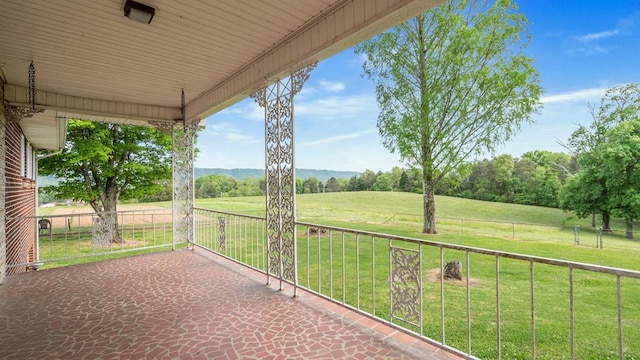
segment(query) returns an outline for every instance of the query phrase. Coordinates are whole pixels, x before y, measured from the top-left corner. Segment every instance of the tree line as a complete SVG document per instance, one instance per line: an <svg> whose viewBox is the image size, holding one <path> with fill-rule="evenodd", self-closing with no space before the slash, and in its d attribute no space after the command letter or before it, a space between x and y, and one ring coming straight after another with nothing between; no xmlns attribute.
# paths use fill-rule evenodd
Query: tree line
<svg viewBox="0 0 640 360"><path fill-rule="evenodd" d="M523 154L520 159L506 153L490 159L479 160L466 165L461 169L446 176L434 190L437 195L453 196L479 200L551 207L559 207L558 195L569 176L577 171L577 161L575 157L565 153L537 150ZM359 175L348 179L331 177L325 183L314 177L304 179L296 178L296 194L303 194L358 191L386 191L422 193L422 176L419 169L406 169L395 167L387 172L366 170ZM210 175L199 177L195 180L194 189L196 198L205 198L247 196L263 196L265 192L265 179L252 177L239 180L223 175Z"/></svg>

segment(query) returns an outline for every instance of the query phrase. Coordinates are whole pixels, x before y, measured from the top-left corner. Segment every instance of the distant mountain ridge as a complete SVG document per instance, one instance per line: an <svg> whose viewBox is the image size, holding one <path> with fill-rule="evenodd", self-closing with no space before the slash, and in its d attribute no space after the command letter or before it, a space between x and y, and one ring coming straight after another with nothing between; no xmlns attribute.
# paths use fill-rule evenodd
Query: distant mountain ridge
<svg viewBox="0 0 640 360"><path fill-rule="evenodd" d="M195 178L212 174L221 175L232 177L237 180L242 180L249 177L261 178L265 176L265 169L257 169L241 168L233 169L211 168L195 168L194 171ZM354 176L359 176L360 172L308 169L296 169L296 177L304 180L313 177L317 178L320 181L325 182L332 177L339 179L349 179Z"/></svg>

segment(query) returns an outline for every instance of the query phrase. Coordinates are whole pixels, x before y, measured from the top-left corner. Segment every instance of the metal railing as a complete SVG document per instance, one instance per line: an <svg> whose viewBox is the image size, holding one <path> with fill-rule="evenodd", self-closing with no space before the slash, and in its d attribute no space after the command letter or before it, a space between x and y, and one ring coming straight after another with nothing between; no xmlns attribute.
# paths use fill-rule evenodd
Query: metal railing
<svg viewBox="0 0 640 360"><path fill-rule="evenodd" d="M608 358L631 359L640 357L640 272L615 268L442 243L399 236L297 222L297 246L298 286L317 295L421 337L434 344L468 358L548 358L597 359ZM264 218L198 209L196 219L196 244L266 273L266 235ZM448 279L443 271L449 261L456 260L462 264L460 279Z"/></svg>
<svg viewBox="0 0 640 360"><path fill-rule="evenodd" d="M266 224L265 218L196 208L194 212L195 222L195 231L194 244L266 274L267 264L267 247Z"/></svg>
<svg viewBox="0 0 640 360"><path fill-rule="evenodd" d="M11 242L15 252L9 259L17 259L8 264L13 273L22 272L31 268L37 268L46 264L88 257L163 247L172 247L173 243L172 222L172 211L168 209L155 209L151 210L132 210L107 213L79 213L58 215L6 218L6 228L27 229Z"/></svg>

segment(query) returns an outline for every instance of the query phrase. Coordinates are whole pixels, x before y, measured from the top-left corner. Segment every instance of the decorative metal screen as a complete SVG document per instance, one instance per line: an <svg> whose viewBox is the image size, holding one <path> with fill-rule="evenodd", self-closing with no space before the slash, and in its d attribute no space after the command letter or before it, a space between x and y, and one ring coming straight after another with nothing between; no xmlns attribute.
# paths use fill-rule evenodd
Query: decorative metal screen
<svg viewBox="0 0 640 360"><path fill-rule="evenodd" d="M226 221L225 217L221 216L218 219L219 230L218 235L218 249L221 253L225 253L226 251Z"/></svg>
<svg viewBox="0 0 640 360"><path fill-rule="evenodd" d="M97 217L93 218L92 236L93 248L109 248L115 235L116 231L114 224L112 220L112 216L104 216L102 217Z"/></svg>
<svg viewBox="0 0 640 360"><path fill-rule="evenodd" d="M295 253L296 240L295 227L295 180L294 147L294 96L301 90L311 71L317 65L314 63L297 71L287 78L279 81L251 95L258 104L265 109L265 116L266 188L267 198L266 209L268 246L268 273L290 281L296 282Z"/></svg>
<svg viewBox="0 0 640 360"><path fill-rule="evenodd" d="M197 127L197 123L186 123L174 126L173 131L173 238L174 244L180 242L186 242L190 246L193 242L193 211L194 193L193 146Z"/></svg>
<svg viewBox="0 0 640 360"><path fill-rule="evenodd" d="M420 327L422 323L422 306L421 255L420 251L413 250L394 247L390 247L391 273L391 320L398 319L410 324Z"/></svg>

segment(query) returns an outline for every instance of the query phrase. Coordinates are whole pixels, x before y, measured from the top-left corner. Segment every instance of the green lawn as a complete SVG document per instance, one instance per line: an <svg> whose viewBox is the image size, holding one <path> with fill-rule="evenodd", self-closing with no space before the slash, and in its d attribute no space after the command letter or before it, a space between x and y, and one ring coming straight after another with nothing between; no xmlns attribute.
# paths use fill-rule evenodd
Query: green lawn
<svg viewBox="0 0 640 360"><path fill-rule="evenodd" d="M557 209L482 202L455 198L437 197L439 235L425 236L421 235L421 196L416 194L363 192L301 195L297 197L297 221L375 232L523 254L639 270L640 245L619 235L625 230L617 220L612 224L616 232L604 236L605 249L595 249L595 233L589 233L588 219L578 220L569 214ZM389 318L389 240L365 235L358 236L334 230L320 235L308 235L305 226L298 227L299 280L301 285L383 318ZM496 358L497 325L496 285L500 287L500 322L502 358L515 359L531 359L531 289L529 262L500 258L499 263L499 280L496 282L496 257L473 253L469 255L472 354L481 358ZM573 279L576 359L617 359L617 323L616 276L574 270ZM570 358L569 272L567 268L535 263L534 270L536 358L541 359ZM444 293L445 328L446 344L467 351L467 289L464 283L445 283L443 290L434 274L440 266L441 249L436 246L422 246L423 312L422 330L425 336L442 341L441 305ZM621 278L622 293L623 335L626 359L640 359L640 280ZM200 207L256 215L264 214L265 201L262 197L197 200L196 205ZM229 253L246 254L257 247L245 240L245 244L229 242ZM465 252L444 249L441 254L445 261L455 259L462 260L465 273L467 265ZM574 246L573 224L582 225L581 246ZM394 245L418 249L415 245L394 241ZM408 325L413 331L421 331L418 327ZM587 241L593 234L593 245ZM458 220L461 218L484 221Z"/></svg>
<svg viewBox="0 0 640 360"><path fill-rule="evenodd" d="M436 241L583 262L640 270L640 263L634 260L640 253L640 240L629 240L624 238L624 222L618 218L612 221L613 233L603 235L604 251L595 248L596 240L595 230L590 227L590 219L577 219L573 214L557 209L510 204L486 202L450 197L436 197L438 235L425 236L420 233L422 228L422 196L417 194L381 192L350 192L297 195L297 220L299 221L421 238ZM265 216L265 197L241 197L235 198L196 199L196 206L206 208L252 215ZM580 225L580 246L574 246L574 225Z"/></svg>

